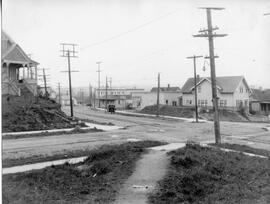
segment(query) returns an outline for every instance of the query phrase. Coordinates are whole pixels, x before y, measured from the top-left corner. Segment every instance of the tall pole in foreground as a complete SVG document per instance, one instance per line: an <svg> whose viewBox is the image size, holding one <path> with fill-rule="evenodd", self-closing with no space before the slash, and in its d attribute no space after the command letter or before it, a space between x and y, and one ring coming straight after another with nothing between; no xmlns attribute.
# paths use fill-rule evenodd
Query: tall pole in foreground
<svg viewBox="0 0 270 204"><path fill-rule="evenodd" d="M158 80L157 95L157 117L159 117L160 111L159 112L160 98L159 100L160 94L160 73L158 73Z"/></svg>
<svg viewBox="0 0 270 204"><path fill-rule="evenodd" d="M193 59L194 69L194 83L195 99L195 111L196 119L196 123L198 123L198 112L197 97L197 81L196 66L196 58L200 58L204 56L199 56L193 55L195 56L187 57L187 59Z"/></svg>
<svg viewBox="0 0 270 204"><path fill-rule="evenodd" d="M78 52L74 50L76 49L75 48L76 44L61 43L62 47L61 53L62 51L62 57L67 57L68 61L68 71L62 71L64 72L68 72L69 78L69 87L70 103L70 113L72 118L74 114L73 113L73 108L72 91L71 74L71 72L78 72L76 71L71 71L70 58L71 57L78 57L75 54Z"/></svg>
<svg viewBox="0 0 270 204"><path fill-rule="evenodd" d="M68 67L69 81L69 89L70 101L70 105L71 117L73 117L73 107L72 92L71 77L70 62L70 53L68 49L67 53L68 63Z"/></svg>
<svg viewBox="0 0 270 204"><path fill-rule="evenodd" d="M218 106L218 101L216 83L215 63L214 47L214 43L213 38L216 37L223 37L227 35L225 34L219 34L213 33L213 31L218 29L218 27L213 28L212 25L211 10L222 10L225 8L218 8L206 7L208 8L203 8L201 9L206 9L207 17L207 22L208 28L203 30L198 31L203 34L193 35L195 37L207 37L209 42L209 53L211 72L212 92L214 115L214 119L215 139L215 143L219 144L220 142L221 144L220 127L219 117Z"/></svg>
<svg viewBox="0 0 270 204"><path fill-rule="evenodd" d="M101 70L100 69L100 64L103 63L99 61L98 63L97 61L98 68L97 73L98 71L98 106L100 109L100 74Z"/></svg>

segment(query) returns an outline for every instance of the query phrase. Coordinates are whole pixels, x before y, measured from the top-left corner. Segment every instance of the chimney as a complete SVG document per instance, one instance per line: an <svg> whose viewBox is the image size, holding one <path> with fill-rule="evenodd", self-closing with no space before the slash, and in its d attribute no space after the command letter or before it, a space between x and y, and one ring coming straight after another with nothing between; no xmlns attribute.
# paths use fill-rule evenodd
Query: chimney
<svg viewBox="0 0 270 204"><path fill-rule="evenodd" d="M170 88L170 84L168 84L168 88Z"/></svg>

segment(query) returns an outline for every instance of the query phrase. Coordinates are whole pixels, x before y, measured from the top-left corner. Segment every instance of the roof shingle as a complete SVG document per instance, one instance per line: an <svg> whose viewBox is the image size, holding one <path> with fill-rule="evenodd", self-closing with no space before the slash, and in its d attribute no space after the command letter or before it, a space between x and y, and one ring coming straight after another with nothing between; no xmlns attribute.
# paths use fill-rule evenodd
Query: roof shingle
<svg viewBox="0 0 270 204"><path fill-rule="evenodd" d="M217 86L221 88L221 92L224 93L233 93L241 81L241 80L245 80L243 76L228 76L224 77L216 77L216 80ZM191 92L194 87L194 78L189 78L186 82L182 88L182 93L191 93ZM197 78L197 85L202 82L202 81L207 79L211 81L211 78L209 77L204 77L198 80Z"/></svg>

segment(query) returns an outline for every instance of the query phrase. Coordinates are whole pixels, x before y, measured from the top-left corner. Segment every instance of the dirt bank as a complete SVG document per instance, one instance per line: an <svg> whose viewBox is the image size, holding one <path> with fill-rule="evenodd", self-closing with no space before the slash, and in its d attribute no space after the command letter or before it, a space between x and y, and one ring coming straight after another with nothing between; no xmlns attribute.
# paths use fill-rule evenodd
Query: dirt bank
<svg viewBox="0 0 270 204"><path fill-rule="evenodd" d="M44 130L66 128L71 128L76 126L76 122L71 125L71 120L65 113L61 111L61 106L57 103L55 101L41 98L37 100L26 100L24 97L6 96L2 100L2 131L5 132L34 131L32 130Z"/></svg>

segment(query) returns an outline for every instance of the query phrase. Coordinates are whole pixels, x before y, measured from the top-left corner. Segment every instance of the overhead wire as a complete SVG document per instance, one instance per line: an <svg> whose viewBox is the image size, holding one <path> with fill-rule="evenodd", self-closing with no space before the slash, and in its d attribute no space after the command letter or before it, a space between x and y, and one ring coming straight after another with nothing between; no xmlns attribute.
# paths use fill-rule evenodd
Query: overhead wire
<svg viewBox="0 0 270 204"><path fill-rule="evenodd" d="M128 30L115 35L103 40L99 41L96 42L85 46L79 49L82 51L88 48L96 46L110 41L118 38L122 36L136 31L151 24L156 22L162 19L175 13L179 10L179 8L175 10L167 13L158 17L147 22L132 28Z"/></svg>

